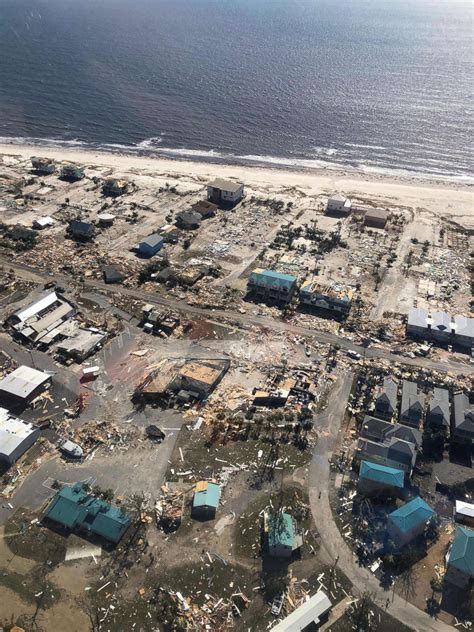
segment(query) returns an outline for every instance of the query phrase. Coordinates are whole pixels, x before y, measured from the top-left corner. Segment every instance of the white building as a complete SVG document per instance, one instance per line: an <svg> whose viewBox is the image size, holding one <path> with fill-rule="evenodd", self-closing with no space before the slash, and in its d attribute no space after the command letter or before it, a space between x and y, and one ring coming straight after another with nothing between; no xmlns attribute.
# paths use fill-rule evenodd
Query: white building
<svg viewBox="0 0 474 632"><path fill-rule="evenodd" d="M331 609L332 603L324 592L320 590L307 601L305 602L284 619L272 628L272 632L299 632L303 631L311 626L318 626Z"/></svg>
<svg viewBox="0 0 474 632"><path fill-rule="evenodd" d="M46 386L51 383L51 376L33 368L22 365L2 379L0 382L0 402L6 402L14 404L23 403L27 403L31 401L45 390Z"/></svg>
<svg viewBox="0 0 474 632"><path fill-rule="evenodd" d="M208 201L218 205L228 206L232 206L238 203L244 197L244 184L221 178L218 178L213 181L208 183L207 188L207 195Z"/></svg>
<svg viewBox="0 0 474 632"><path fill-rule="evenodd" d="M51 226L55 223L53 219L49 216L46 216L33 220L32 226L34 229L41 230L47 227Z"/></svg>
<svg viewBox="0 0 474 632"><path fill-rule="evenodd" d="M330 197L327 202L326 213L346 216L350 214L352 206L351 201L347 198L340 194L335 195Z"/></svg>
<svg viewBox="0 0 474 632"><path fill-rule="evenodd" d="M0 407L0 462L6 463L11 465L20 458L20 456L34 444L40 433L40 429L22 420L10 415L6 409Z"/></svg>
<svg viewBox="0 0 474 632"><path fill-rule="evenodd" d="M465 502L465 501L456 500L455 504L454 517L455 522L474 528L474 504Z"/></svg>

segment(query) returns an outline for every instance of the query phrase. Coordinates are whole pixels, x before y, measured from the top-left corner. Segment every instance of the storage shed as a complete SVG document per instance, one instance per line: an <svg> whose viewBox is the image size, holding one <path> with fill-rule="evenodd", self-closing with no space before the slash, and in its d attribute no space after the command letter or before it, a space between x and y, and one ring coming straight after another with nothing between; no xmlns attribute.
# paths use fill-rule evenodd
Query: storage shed
<svg viewBox="0 0 474 632"><path fill-rule="evenodd" d="M193 499L192 512L194 516L205 517L214 517L218 508L220 499L220 488L218 484L206 481L201 481L196 484Z"/></svg>

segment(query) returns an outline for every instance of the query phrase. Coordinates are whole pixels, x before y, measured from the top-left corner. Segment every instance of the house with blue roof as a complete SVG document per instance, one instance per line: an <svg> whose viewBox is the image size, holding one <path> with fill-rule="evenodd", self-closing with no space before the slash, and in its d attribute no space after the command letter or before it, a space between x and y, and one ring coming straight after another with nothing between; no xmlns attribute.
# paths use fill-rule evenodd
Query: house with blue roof
<svg viewBox="0 0 474 632"><path fill-rule="evenodd" d="M408 543L420 535L423 534L429 521L436 515L433 509L424 501L419 497L417 497L396 510L389 514L387 529L390 537L397 547L401 547Z"/></svg>
<svg viewBox="0 0 474 632"><path fill-rule="evenodd" d="M297 529L296 523L290 514L282 511L275 511L277 512L264 513L264 533L269 555L277 557L291 557L294 551L301 547L303 542L302 536Z"/></svg>
<svg viewBox="0 0 474 632"><path fill-rule="evenodd" d="M247 289L248 293L258 300L270 301L281 303L288 303L292 298L296 289L297 280L294 276L273 271L258 268L251 273L248 280Z"/></svg>
<svg viewBox="0 0 474 632"><path fill-rule="evenodd" d="M465 527L457 526L454 538L446 556L446 569L445 580L459 587L464 588L474 581L474 531Z"/></svg>
<svg viewBox="0 0 474 632"><path fill-rule="evenodd" d="M46 510L44 518L56 523L69 530L82 531L99 536L110 542L118 543L132 522L131 517L120 509L90 494L83 483L77 482L72 487L66 486L59 490Z"/></svg>
<svg viewBox="0 0 474 632"><path fill-rule="evenodd" d="M404 487L404 473L402 470L363 460L360 464L358 486L358 490L361 494L366 496L375 495L397 495Z"/></svg>
<svg viewBox="0 0 474 632"><path fill-rule="evenodd" d="M214 517L218 509L220 498L220 488L218 484L206 481L200 481L196 484L193 498L192 511L193 516L197 517L210 518Z"/></svg>

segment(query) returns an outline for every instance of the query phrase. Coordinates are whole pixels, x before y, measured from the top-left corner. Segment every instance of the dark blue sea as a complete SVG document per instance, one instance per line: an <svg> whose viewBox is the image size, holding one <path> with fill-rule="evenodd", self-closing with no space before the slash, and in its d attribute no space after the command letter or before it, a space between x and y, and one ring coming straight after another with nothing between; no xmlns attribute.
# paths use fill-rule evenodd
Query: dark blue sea
<svg viewBox="0 0 474 632"><path fill-rule="evenodd" d="M463 178L472 176L473 66L473 5L471 0L0 0L0 140L24 141L165 154L169 156L335 168L352 168L378 172L401 172Z"/></svg>

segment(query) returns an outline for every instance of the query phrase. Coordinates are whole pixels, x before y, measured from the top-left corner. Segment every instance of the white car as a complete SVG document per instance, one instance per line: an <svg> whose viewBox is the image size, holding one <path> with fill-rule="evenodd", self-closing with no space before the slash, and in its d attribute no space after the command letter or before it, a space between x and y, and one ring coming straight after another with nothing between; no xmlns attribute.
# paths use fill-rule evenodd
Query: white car
<svg viewBox="0 0 474 632"><path fill-rule="evenodd" d="M347 352L347 356L353 359L359 360L361 359L361 355L357 352L354 350L349 349Z"/></svg>

